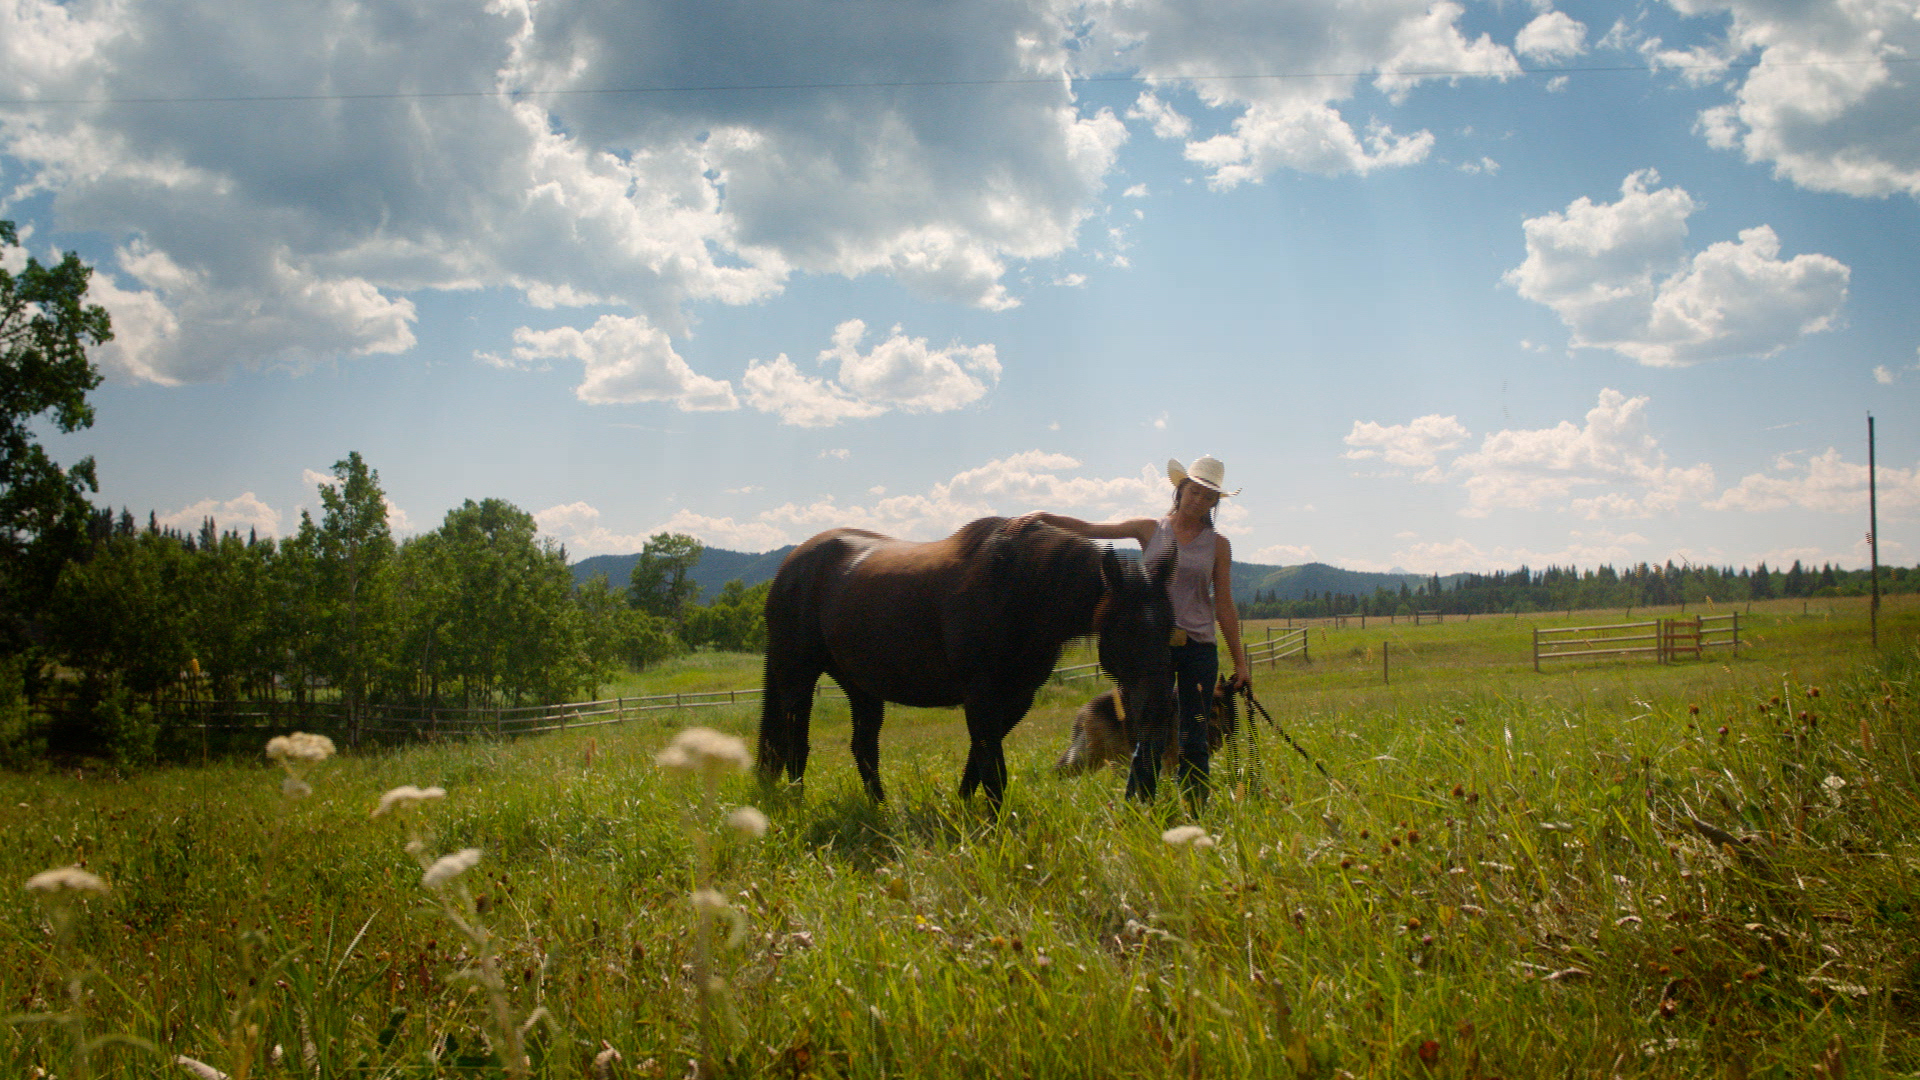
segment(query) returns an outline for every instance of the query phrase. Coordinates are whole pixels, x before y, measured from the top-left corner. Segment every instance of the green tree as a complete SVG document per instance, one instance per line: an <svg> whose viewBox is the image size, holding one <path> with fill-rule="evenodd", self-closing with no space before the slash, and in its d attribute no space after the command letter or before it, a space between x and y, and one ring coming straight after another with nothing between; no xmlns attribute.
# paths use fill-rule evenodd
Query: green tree
<svg viewBox="0 0 1920 1080"><path fill-rule="evenodd" d="M703 554L703 546L698 539L683 534L662 533L652 536L645 544L631 573L628 601L637 609L659 617L678 620L685 608L697 599L701 587L690 576Z"/></svg>
<svg viewBox="0 0 1920 1080"><path fill-rule="evenodd" d="M490 499L477 503L470 500L448 513L430 546L445 586L438 599L448 607L436 625L441 636L437 651L446 658L446 671L459 676L471 704L507 699L518 702L529 698L559 700L593 684L595 671L563 549L552 541L540 542L533 516L502 500Z"/></svg>
<svg viewBox="0 0 1920 1080"><path fill-rule="evenodd" d="M69 251L58 265L49 268L30 257L18 276L0 267L0 655L16 655L26 647L28 623L52 593L62 566L84 548L91 509L86 495L97 490L93 460L88 457L63 470L36 440L33 426L44 418L64 433L92 426L94 415L86 396L102 379L86 349L112 339L109 317L103 307L84 303L91 270ZM0 247L18 245L18 234L12 221L0 221Z"/></svg>
<svg viewBox="0 0 1920 1080"><path fill-rule="evenodd" d="M705 606L689 606L683 615L682 636L689 646L736 652L752 652L764 649L766 640L764 612L765 602L771 587L770 581L748 588L742 579L730 580L712 604Z"/></svg>
<svg viewBox="0 0 1920 1080"><path fill-rule="evenodd" d="M364 705L377 668L388 661L385 641L391 630L388 573L395 549L387 519L385 497L376 471L369 469L357 450L333 466L334 483L318 485L323 512L315 537L315 558L321 591L324 638L328 645L322 652L322 664L352 710Z"/></svg>

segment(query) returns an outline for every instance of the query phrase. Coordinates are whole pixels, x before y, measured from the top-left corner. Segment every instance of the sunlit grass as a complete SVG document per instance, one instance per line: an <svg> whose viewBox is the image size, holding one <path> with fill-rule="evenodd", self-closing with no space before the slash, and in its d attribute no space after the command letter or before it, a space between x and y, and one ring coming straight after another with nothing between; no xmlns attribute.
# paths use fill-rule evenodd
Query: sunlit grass
<svg viewBox="0 0 1920 1080"><path fill-rule="evenodd" d="M688 895L707 887L747 919L740 943L714 951L741 1026L713 1071L750 1076L1515 1076L1900 1074L1920 1070L1920 800L1916 612L1896 608L1882 619L1883 664L1868 656L1859 613L1799 615L1796 602L1756 626L1753 652L1707 663L1598 665L1537 675L1513 626L1406 627L1409 653L1460 657L1420 682L1370 685L1360 659L1317 658L1312 668L1261 668L1259 696L1337 784L1262 728L1263 793L1220 792L1196 820L1170 799L1146 810L1124 802L1117 772L1055 780L1050 767L1091 684L1047 692L1007 744L1013 777L1000 821L954 795L967 747L953 711L891 710L881 740L890 803L873 807L853 774L844 702L821 699L805 795L730 776L718 784L716 806L757 805L771 822L757 841L721 831L697 859L686 788L661 772L654 755L690 723L752 740L754 703L509 743L427 746L334 758L291 803L267 761L159 771L124 782L0 777L0 869L15 880L78 862L108 882L59 940L24 889L0 909L0 1009L18 1015L62 1010L72 955L91 957L87 1027L151 1042L100 1048L95 1075L172 1077L177 1054L229 1071L226 1025L249 969L239 939L256 898L289 956L262 998L262 1076L497 1075L483 993L450 977L474 962L377 804L398 785L442 786L446 796L414 808L437 853L477 847L485 856L461 878L493 939L501 988L520 1018L546 1008L524 1048L537 1075L682 1076L703 1050ZM47 1024L0 1026L0 1074L65 1073L70 1049ZM714 658L713 682L754 685L758 659ZM1169 827L1199 826L1214 846L1169 845ZM701 688L698 657L654 676Z"/></svg>

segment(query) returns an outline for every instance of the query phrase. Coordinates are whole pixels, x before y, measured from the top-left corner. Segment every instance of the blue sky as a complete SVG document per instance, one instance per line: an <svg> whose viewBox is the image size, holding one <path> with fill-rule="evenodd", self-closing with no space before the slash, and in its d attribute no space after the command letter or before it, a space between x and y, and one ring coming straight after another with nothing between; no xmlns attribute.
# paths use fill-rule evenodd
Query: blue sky
<svg viewBox="0 0 1920 1080"><path fill-rule="evenodd" d="M1920 4L1684 0L1639 4L1312 2L604 3L278 5L14 0L0 8L0 214L20 222L26 255L79 250L116 322L93 430L47 440L62 460L96 456L105 504L284 536L333 462L358 449L380 473L401 533L429 530L460 500L500 496L525 509L574 556L633 551L654 531L679 530L734 550L763 551L841 524L930 539L978 515L1042 508L1096 519L1164 511L1166 459L1217 455L1243 492L1220 519L1240 560L1434 572L1648 561L1866 564L1866 414L1877 416L1882 562L1916 562L1920 267Z"/></svg>

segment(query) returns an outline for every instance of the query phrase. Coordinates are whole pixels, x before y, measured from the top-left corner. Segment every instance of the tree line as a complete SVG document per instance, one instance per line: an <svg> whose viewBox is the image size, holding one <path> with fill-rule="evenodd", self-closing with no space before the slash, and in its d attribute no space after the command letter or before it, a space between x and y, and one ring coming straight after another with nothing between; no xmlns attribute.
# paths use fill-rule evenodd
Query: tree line
<svg viewBox="0 0 1920 1080"><path fill-rule="evenodd" d="M1618 570L1609 564L1584 570L1574 567L1520 568L1486 574L1461 574L1444 581L1436 574L1417 586L1403 582L1397 590L1379 586L1371 595L1328 591L1287 599L1262 590L1237 605L1243 619L1310 618L1357 614L1379 616L1434 612L1445 614L1481 614L1746 602L1754 599L1864 596L1872 589L1868 570L1843 570L1824 563L1818 570L1795 561L1787 571L1772 570L1763 562L1751 569L1745 568L1640 563ZM1880 585L1882 593L1920 592L1920 568L1882 567Z"/></svg>
<svg viewBox="0 0 1920 1080"><path fill-rule="evenodd" d="M66 742L105 745L137 758L163 721L150 707L160 698L263 702L337 701L351 710L373 705L431 708L552 703L589 697L624 668L639 669L696 648L754 651L764 642L763 590L732 583L705 606L688 574L703 550L695 538L665 533L649 540L625 588L598 577L576 588L562 545L539 537L533 516L503 500L465 501L431 532L395 541L378 475L356 452L334 465L331 481L319 485L320 519L303 511L297 531L281 540L222 530L209 518L194 535L96 509L88 518L88 542L66 563L31 631L40 652L63 676L43 688L71 705Z"/></svg>

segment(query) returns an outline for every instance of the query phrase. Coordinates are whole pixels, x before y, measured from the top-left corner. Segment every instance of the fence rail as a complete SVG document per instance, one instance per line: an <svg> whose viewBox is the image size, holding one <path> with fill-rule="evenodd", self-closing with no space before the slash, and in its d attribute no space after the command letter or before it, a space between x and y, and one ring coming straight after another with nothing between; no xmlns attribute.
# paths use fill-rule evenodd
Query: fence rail
<svg viewBox="0 0 1920 1080"><path fill-rule="evenodd" d="M1566 628L1532 629L1532 648L1535 671L1540 671L1543 660L1595 657L1631 657L1651 655L1660 663L1668 663L1682 655L1700 659L1708 647L1739 647L1739 613L1708 616L1670 617L1638 622Z"/></svg>

